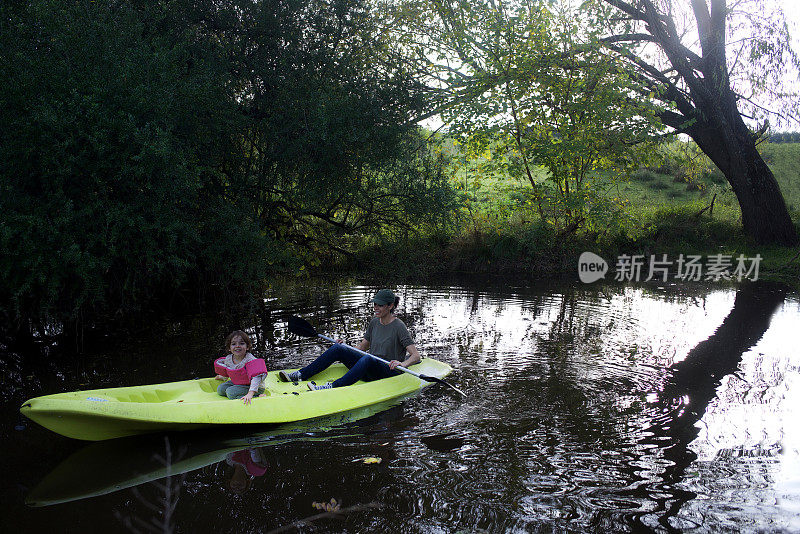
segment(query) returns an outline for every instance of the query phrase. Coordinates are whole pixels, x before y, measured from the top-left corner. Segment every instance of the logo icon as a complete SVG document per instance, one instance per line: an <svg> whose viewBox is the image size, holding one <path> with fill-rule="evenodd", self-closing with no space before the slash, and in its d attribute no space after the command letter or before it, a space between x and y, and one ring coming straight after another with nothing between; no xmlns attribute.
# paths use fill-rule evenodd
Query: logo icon
<svg viewBox="0 0 800 534"><path fill-rule="evenodd" d="M608 271L608 264L603 258L591 252L584 252L579 256L578 267L578 274L582 283L591 283L603 278Z"/></svg>

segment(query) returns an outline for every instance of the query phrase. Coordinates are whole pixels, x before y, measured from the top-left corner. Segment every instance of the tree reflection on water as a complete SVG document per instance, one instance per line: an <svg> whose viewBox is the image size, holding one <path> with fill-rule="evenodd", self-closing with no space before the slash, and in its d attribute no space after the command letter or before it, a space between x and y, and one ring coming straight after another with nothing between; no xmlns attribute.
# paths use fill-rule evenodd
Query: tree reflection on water
<svg viewBox="0 0 800 534"><path fill-rule="evenodd" d="M666 381L651 409L655 415L652 426L647 429L649 435L639 443L656 445L662 450L664 459L670 462L661 475L664 484L673 488L673 495L666 498L652 497L663 505L663 512L659 514L659 523L669 530L674 530L669 518L677 516L682 505L698 496L693 492L680 490L678 486L683 480L687 469L698 457L689 446L697 437L700 431L697 423L703 418L710 404L716 397L718 388L725 377L737 372L742 359L742 355L760 340L769 327L772 316L784 301L787 289L780 285L763 282L747 283L737 290L733 307L722 323L710 337L696 345L683 360L670 366Z"/></svg>

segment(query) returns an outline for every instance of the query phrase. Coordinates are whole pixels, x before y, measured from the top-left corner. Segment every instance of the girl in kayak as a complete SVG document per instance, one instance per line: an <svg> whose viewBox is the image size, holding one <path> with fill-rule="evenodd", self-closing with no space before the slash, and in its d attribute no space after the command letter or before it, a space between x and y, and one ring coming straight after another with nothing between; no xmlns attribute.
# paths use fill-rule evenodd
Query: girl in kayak
<svg viewBox="0 0 800 534"><path fill-rule="evenodd" d="M335 381L320 385L310 382L307 387L312 390L327 389L351 385L360 380L370 381L399 375L400 371L394 369L399 365L407 367L421 361L421 357L405 324L393 314L400 300L390 289L381 289L371 301L374 305L374 315L362 339L354 346L360 350L369 352L390 361L389 365L367 356L362 356L343 344L342 340L327 350L313 362L300 370L289 373L282 371L278 374L282 380L294 382L308 379L321 372L337 361L343 363L349 370L345 375Z"/></svg>
<svg viewBox="0 0 800 534"><path fill-rule="evenodd" d="M242 331L238 330L228 335L225 342L226 350L230 350L230 354L215 361L216 380L228 380L218 386L217 391L219 395L226 396L230 399L237 399L242 398L244 403L249 405L253 397L264 390L263 382L267 372L265 361L255 357L249 352L252 347L252 343L248 335Z"/></svg>

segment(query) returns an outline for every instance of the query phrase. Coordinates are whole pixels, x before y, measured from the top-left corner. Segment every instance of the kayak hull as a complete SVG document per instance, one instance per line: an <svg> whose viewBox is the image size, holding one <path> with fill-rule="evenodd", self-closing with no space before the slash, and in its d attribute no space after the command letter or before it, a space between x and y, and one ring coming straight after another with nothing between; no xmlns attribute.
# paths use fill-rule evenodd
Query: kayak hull
<svg viewBox="0 0 800 534"><path fill-rule="evenodd" d="M89 390L54 394L30 399L23 404L20 410L23 415L54 432L76 439L95 441L154 432L187 430L215 425L274 424L304 420L357 409L409 394L430 384L408 373L372 382L360 381L351 386L309 392L306 382L288 383L279 380L278 371L269 372L265 380L265 396L253 398L249 406L238 400L230 400L217 394L218 380L209 378L151 385ZM409 368L421 374L443 379L453 369L447 364L429 358ZM341 377L347 370L342 364L335 364L313 378L318 384Z"/></svg>

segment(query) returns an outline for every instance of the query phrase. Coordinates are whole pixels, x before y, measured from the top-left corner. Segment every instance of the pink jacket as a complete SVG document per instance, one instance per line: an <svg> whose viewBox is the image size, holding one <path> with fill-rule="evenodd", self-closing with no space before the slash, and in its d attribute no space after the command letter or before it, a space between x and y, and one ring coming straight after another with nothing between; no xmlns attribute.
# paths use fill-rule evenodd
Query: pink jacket
<svg viewBox="0 0 800 534"><path fill-rule="evenodd" d="M238 385L250 385L252 378L260 374L268 373L265 361L261 358L257 358L247 362L243 368L239 369L232 369L225 366L224 363L225 357L221 357L214 362L214 367L217 374L230 378L232 383Z"/></svg>

